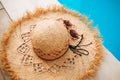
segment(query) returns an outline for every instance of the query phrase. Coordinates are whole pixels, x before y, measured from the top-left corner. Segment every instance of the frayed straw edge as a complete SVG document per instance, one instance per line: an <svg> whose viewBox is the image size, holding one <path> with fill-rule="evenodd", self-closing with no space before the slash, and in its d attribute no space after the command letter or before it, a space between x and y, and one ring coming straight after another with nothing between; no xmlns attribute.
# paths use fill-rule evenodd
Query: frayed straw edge
<svg viewBox="0 0 120 80"><path fill-rule="evenodd" d="M96 47L97 51L93 61L90 62L90 66L88 70L87 72L86 70L86 73L82 75L79 79L80 80L84 80L91 77L94 77L98 69L103 57L102 53L103 49L101 40L103 39L101 38L97 38L98 35L99 37L99 33L96 27L95 29L94 27L93 32L94 30L94 35Z"/></svg>

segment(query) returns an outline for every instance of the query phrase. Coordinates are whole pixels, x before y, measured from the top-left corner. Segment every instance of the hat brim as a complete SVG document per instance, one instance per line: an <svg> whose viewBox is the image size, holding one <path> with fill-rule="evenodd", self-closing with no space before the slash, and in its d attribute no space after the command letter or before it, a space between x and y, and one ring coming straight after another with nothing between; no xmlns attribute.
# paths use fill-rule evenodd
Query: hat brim
<svg viewBox="0 0 120 80"><path fill-rule="evenodd" d="M2 47L1 54L2 55L1 59L3 66L3 67L8 73L11 77L14 80L40 80L38 79L45 80L83 80L90 77L94 76L100 63L102 56L102 47L101 38L98 38L99 33L98 32L96 28L91 28L91 26L88 21L86 17L81 15L75 12L71 11L70 11L61 6L53 6L55 7L50 7L46 9L43 9L39 8L33 13L28 12L25 16L20 19L19 19L11 24L9 29L3 37L2 43ZM89 51L89 55L80 54L82 55L81 56L76 54L70 49L61 57L60 58L53 61L46 61L40 58L34 53L30 40L30 32L36 25L40 21L44 19L50 19L48 18L59 19L68 20L73 24L75 25L74 28L78 33L78 34L83 35L84 39L81 44L82 45L92 42L92 44L88 46L82 46L81 50L84 50L82 49ZM73 43L75 42L70 42Z"/></svg>

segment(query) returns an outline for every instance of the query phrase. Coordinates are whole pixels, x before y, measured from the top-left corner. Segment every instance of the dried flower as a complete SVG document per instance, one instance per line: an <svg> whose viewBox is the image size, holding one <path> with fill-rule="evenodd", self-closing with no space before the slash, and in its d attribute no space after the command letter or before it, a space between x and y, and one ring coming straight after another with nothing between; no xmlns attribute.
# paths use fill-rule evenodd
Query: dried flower
<svg viewBox="0 0 120 80"><path fill-rule="evenodd" d="M78 40L79 36L78 38L79 34L74 30L72 29L70 30L70 34L73 38L77 38Z"/></svg>

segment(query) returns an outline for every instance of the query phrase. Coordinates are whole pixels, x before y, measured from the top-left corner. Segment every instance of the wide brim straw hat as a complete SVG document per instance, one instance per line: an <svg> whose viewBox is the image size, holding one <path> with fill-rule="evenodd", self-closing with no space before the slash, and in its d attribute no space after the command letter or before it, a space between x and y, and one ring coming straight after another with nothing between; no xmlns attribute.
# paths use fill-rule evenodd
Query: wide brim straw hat
<svg viewBox="0 0 120 80"><path fill-rule="evenodd" d="M16 21L13 21L13 22L7 32L3 35L1 52L0 52L2 64L3 69L8 73L13 80L84 80L94 76L99 68L99 65L101 61L102 57L102 48L101 37L99 37L99 33L97 29L92 27L92 22L88 21L87 17L82 15L78 13L67 9L62 6L52 6L45 9L41 8L37 8L34 12L29 12L21 18Z"/></svg>

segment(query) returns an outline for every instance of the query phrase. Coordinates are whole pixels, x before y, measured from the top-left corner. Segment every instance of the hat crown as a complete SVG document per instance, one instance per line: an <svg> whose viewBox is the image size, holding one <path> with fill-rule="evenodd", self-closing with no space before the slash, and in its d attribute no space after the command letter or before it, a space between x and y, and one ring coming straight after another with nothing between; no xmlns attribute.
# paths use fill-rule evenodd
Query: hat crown
<svg viewBox="0 0 120 80"><path fill-rule="evenodd" d="M34 29L31 34L31 40L34 52L41 58L47 60L53 60L58 58L62 56L67 51L69 42L69 35L67 30L65 26L62 21L59 21L51 19L45 19L40 22L36 24L38 25L34 28Z"/></svg>

